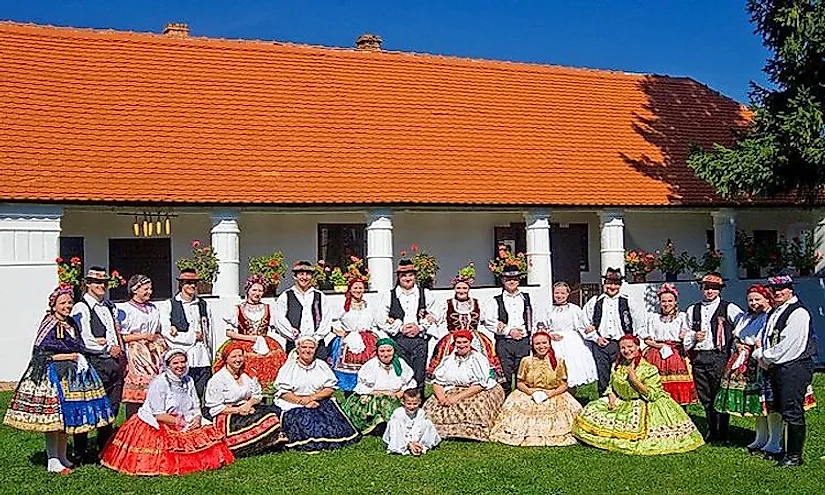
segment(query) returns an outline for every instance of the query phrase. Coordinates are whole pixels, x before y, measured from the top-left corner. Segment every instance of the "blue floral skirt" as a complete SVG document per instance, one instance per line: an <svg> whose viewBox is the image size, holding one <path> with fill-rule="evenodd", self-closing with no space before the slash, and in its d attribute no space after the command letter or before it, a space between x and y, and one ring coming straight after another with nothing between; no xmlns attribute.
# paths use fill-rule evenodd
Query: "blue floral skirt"
<svg viewBox="0 0 825 495"><path fill-rule="evenodd" d="M319 401L319 407L313 408L297 407L283 413L281 419L282 430L288 439L286 447L303 451L316 451L336 449L358 442L361 436L347 416L343 412L335 400L331 398Z"/></svg>

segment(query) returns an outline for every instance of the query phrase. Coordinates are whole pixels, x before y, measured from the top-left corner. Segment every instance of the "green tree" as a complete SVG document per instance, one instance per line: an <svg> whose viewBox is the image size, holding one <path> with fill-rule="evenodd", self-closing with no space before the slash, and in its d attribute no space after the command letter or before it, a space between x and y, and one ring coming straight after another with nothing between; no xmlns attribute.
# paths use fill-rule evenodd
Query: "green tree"
<svg viewBox="0 0 825 495"><path fill-rule="evenodd" d="M716 144L709 150L693 149L688 163L698 176L713 185L721 196L728 199L745 199L793 193L809 204L814 202L825 186L825 121L823 117L825 106L825 0L748 0L747 7L756 32L762 36L763 43L773 54L768 60L764 69L775 88L760 87L753 83L750 95L753 119L731 147Z"/></svg>

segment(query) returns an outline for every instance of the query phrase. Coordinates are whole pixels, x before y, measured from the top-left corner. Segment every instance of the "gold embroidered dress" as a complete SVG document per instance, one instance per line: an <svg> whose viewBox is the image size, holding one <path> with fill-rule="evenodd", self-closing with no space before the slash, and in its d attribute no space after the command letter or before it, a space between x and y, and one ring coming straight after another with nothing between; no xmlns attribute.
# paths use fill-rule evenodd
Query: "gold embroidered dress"
<svg viewBox="0 0 825 495"><path fill-rule="evenodd" d="M541 395L530 395L516 389L507 398L491 432L489 440L515 446L560 446L576 444L576 440L571 433L573 421L582 408L575 398L567 392L542 400ZM545 393L560 387L567 379L566 363L559 358L555 369L548 359L529 356L521 360L517 376L518 382L524 382L528 387L542 389Z"/></svg>

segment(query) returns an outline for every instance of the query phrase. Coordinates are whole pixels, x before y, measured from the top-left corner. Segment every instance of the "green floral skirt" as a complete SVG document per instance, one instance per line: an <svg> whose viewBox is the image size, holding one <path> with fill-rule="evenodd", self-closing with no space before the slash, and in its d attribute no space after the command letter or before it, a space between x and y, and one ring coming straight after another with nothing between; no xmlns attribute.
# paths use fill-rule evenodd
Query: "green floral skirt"
<svg viewBox="0 0 825 495"><path fill-rule="evenodd" d="M365 395L351 394L343 404L342 408L358 431L366 435L382 423L388 421L394 411L401 406L400 400L393 396L383 395Z"/></svg>

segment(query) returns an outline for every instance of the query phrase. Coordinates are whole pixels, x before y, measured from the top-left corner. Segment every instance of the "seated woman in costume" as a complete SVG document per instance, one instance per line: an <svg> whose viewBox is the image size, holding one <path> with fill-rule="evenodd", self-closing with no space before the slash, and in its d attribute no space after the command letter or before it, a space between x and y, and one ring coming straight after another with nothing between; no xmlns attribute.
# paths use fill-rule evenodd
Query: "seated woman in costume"
<svg viewBox="0 0 825 495"><path fill-rule="evenodd" d="M422 455L439 444L441 439L433 424L421 408L421 398L417 389L413 388L404 391L402 397L403 406L398 408L392 413L382 438L387 447L387 453L417 456Z"/></svg>
<svg viewBox="0 0 825 495"><path fill-rule="evenodd" d="M446 356L452 353L454 349L455 332L462 330L469 331L472 335L472 347L487 358L491 369L496 379L502 379L503 375L500 361L496 354L495 346L490 337L483 331L479 330L481 315L481 308L478 299L470 297L470 289L474 282L475 269L471 262L469 265L459 270L458 274L452 281L454 296L446 301L444 310L448 334L440 339L435 347L427 369L427 378L432 380L435 370Z"/></svg>
<svg viewBox="0 0 825 495"><path fill-rule="evenodd" d="M401 397L406 390L416 389L417 385L412 368L396 354L396 342L389 338L382 338L377 343L377 355L365 363L358 372L358 380L354 390L354 394L349 396L342 406L342 408L362 434L368 434L379 425L387 421L396 409L401 406Z"/></svg>
<svg viewBox="0 0 825 495"><path fill-rule="evenodd" d="M635 335L625 335L619 340L620 354L613 367L606 397L588 403L574 421L573 435L582 442L606 450L638 455L652 455L689 452L705 444L701 435L684 411L662 387L657 368L643 359L639 349L640 341Z"/></svg>
<svg viewBox="0 0 825 495"><path fill-rule="evenodd" d="M678 310L678 292L673 284L664 283L658 291L660 310L655 314L649 314L645 327L639 330L640 336L648 347L643 354L645 360L656 367L659 371L662 387L679 405L686 405L697 401L697 395L691 371L687 361L683 341L688 332L687 318L685 313Z"/></svg>
<svg viewBox="0 0 825 495"><path fill-rule="evenodd" d="M226 365L210 378L205 393L205 405L216 428L224 435L226 443L236 457L250 456L273 449L279 444L286 442L286 438L281 434L280 421L281 409L274 405L266 405L261 403L263 397L261 387L257 379L246 372L245 351L243 344L237 341L230 341L222 349L221 358Z"/></svg>
<svg viewBox="0 0 825 495"><path fill-rule="evenodd" d="M162 360L167 348L166 341L161 333L161 320L159 310L150 300L153 292L152 280L143 274L136 274L129 279L127 288L131 297L129 301L117 304L118 314L123 341L126 347L127 367L123 388L122 401L125 405L127 419L137 413L140 406L145 400L148 386L152 379L160 373Z"/></svg>
<svg viewBox="0 0 825 495"><path fill-rule="evenodd" d="M286 355L282 346L274 338L267 336L271 326L271 311L269 305L260 301L270 285L266 279L259 275L252 275L247 280L245 286L246 300L235 308L231 318L223 320L230 326L226 331L226 335L229 339L223 346L233 343L238 343L242 346L245 356L245 369L257 378L263 391L267 393L273 393L275 379L280 369L286 361ZM213 364L213 373L217 373L225 364L222 349L219 349Z"/></svg>
<svg viewBox="0 0 825 495"><path fill-rule="evenodd" d="M34 343L31 360L17 387L4 417L4 424L20 430L45 433L48 472L68 474L74 466L67 458L68 434L80 433L113 423L115 418L101 380L84 356L85 350L77 323L70 316L73 303L73 287L61 284L48 298L49 310L41 322Z"/></svg>
<svg viewBox="0 0 825 495"><path fill-rule="evenodd" d="M517 376L517 388L507 397L490 435L490 440L514 446L562 446L575 444L576 440L571 433L573 421L582 408L578 401L568 392L566 366L563 359L557 358L551 344L551 338L547 332L539 331L532 335L533 356L526 357L521 360Z"/></svg>
<svg viewBox="0 0 825 495"><path fill-rule="evenodd" d="M148 476L167 475L181 475L208 470L217 469L234 461L234 456L224 441L223 436L213 425L202 423L199 399L193 379L189 376L186 351L173 348L164 355L165 370L150 383L146 399L138 412L124 423L104 450L101 464L124 474Z"/></svg>
<svg viewBox="0 0 825 495"><path fill-rule="evenodd" d="M583 334L586 323L584 313L578 305L569 302L570 286L564 281L553 284L553 305L548 310L544 320L551 340L551 344L556 355L563 360L566 366L569 387L573 389L581 385L597 381L598 377L595 362L591 352L584 343Z"/></svg>
<svg viewBox="0 0 825 495"><path fill-rule="evenodd" d="M473 334L466 330L460 330L453 333L455 350L444 358L434 372L433 395L425 402L424 411L431 420L442 438L461 438L482 441L488 441L491 427L504 402L504 391L491 375L491 370L488 358L472 348Z"/></svg>
<svg viewBox="0 0 825 495"><path fill-rule="evenodd" d="M329 363L338 381L338 388L348 396L356 386L359 371L365 363L376 355L376 343L379 338L386 337L385 333L379 329L378 321L363 298L366 287L366 277L350 279L343 306L343 313L337 318L332 321L332 330L335 336L330 345Z"/></svg>
<svg viewBox="0 0 825 495"><path fill-rule="evenodd" d="M327 363L315 358L317 343L313 336L303 335L296 338L296 349L292 351L286 363L281 369L276 380L276 405L282 409L282 430L288 439L287 447L305 451L316 451L339 448L359 441L361 436L347 416L343 412L332 396L337 384L337 379Z"/></svg>

